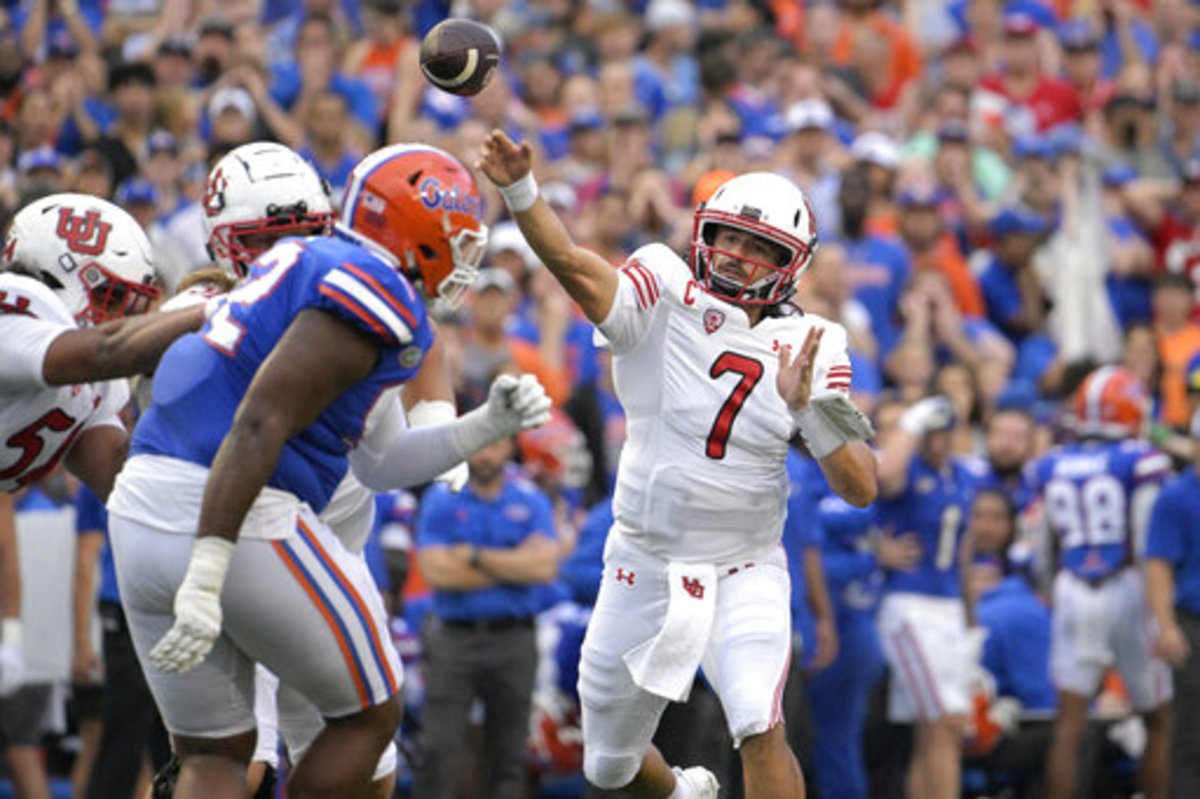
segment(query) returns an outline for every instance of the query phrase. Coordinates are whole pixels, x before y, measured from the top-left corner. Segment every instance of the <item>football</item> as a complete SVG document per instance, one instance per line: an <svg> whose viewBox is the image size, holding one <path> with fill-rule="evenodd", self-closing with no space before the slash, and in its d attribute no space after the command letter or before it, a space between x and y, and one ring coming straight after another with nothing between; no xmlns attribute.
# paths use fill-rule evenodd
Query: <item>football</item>
<svg viewBox="0 0 1200 799"><path fill-rule="evenodd" d="M438 88L455 95L470 96L482 91L491 79L500 63L501 43L497 34L489 26L467 19L447 19L430 30L423 39L420 49L420 63L422 71L428 81Z"/></svg>

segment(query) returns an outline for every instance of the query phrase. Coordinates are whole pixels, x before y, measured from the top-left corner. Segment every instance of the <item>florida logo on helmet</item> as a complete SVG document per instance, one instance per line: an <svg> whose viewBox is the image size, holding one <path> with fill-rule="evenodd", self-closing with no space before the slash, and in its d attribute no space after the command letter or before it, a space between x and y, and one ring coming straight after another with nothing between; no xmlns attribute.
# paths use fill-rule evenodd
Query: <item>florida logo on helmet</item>
<svg viewBox="0 0 1200 799"><path fill-rule="evenodd" d="M430 176L421 181L419 188L419 194L424 205L431 210L441 209L453 213L462 213L477 219L482 219L482 201L479 197L463 195L456 186L449 189L445 189L437 178Z"/></svg>

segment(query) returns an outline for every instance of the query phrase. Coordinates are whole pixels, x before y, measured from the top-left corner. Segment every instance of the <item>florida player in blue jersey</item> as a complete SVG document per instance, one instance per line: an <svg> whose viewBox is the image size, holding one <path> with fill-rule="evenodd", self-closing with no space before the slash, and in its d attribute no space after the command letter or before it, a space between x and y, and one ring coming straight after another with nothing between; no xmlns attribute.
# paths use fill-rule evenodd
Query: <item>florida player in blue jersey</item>
<svg viewBox="0 0 1200 799"><path fill-rule="evenodd" d="M1138 568L1150 509L1170 468L1169 458L1141 438L1148 404L1144 388L1134 375L1119 367L1104 367L1087 376L1074 398L1078 441L1053 449L1033 466L1033 484L1040 497L1045 522L1057 544L1059 570L1054 582L1051 675L1059 695L1054 737L1047 768L1047 797L1066 799L1074 795L1078 755L1090 703L1110 665L1118 670L1135 709L1144 716L1148 739L1139 770L1141 788L1148 799L1166 798L1172 682L1168 665L1152 655L1152 633L1142 573Z"/></svg>
<svg viewBox="0 0 1200 799"><path fill-rule="evenodd" d="M882 527L892 535L916 534L922 555L913 568L888 570L879 617L879 630L883 651L891 670L888 716L894 722L915 724L915 746L907 776L908 799L946 799L959 796L961 731L968 707L967 682L971 657L962 584L963 565L970 562L970 544L963 536L971 492L978 476L951 455L950 431L954 424L953 407L945 397L936 396L917 401L903 413L896 428L881 438L879 517Z"/></svg>
<svg viewBox="0 0 1200 799"><path fill-rule="evenodd" d="M168 351L156 374L152 403L135 432L131 455L110 501L114 550L136 647L183 764L176 796L238 796L244 791L245 767L254 746L253 665L259 660L315 704L329 723L291 773L291 789L301 795L356 795L366 789L378 757L398 724L399 661L388 637L382 604L366 568L317 517L349 467L368 485L403 484L409 471L438 474L485 441L504 434L502 400L453 425L413 430L375 446L374 425L394 424L388 393L416 373L433 338L416 282L428 297L455 303L472 282L486 237L478 192L470 173L451 156L430 147L396 144L368 156L355 170L334 236L283 240L256 262L250 280L235 290L199 333L183 339Z"/></svg>

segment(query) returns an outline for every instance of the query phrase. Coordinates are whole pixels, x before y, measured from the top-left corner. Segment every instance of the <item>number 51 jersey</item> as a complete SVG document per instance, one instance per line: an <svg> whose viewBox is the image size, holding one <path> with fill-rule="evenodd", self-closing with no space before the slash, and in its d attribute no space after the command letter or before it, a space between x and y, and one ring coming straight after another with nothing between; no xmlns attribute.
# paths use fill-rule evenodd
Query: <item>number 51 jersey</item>
<svg viewBox="0 0 1200 799"><path fill-rule="evenodd" d="M78 327L64 303L47 287L33 278L11 273L0 274L0 456L0 491L12 492L45 476L63 460L79 436L87 429L105 424L123 428L118 414L130 397L127 381L119 380L64 386L48 386L43 379L45 356L55 338Z"/></svg>
<svg viewBox="0 0 1200 799"><path fill-rule="evenodd" d="M299 313L310 308L329 312L375 339L381 348L374 369L364 380L338 397L308 428L287 441L267 485L292 493L320 512L347 471L347 453L361 437L368 414L388 389L413 377L433 339L423 303L410 283L399 272L360 246L336 236L284 239L255 262L249 280L239 285L199 332L181 338L168 349L156 371L151 405L135 430L131 453L170 457L209 467L230 426L235 412L256 373Z"/></svg>
<svg viewBox="0 0 1200 799"><path fill-rule="evenodd" d="M653 244L639 249L620 270L618 290L608 317L597 327L612 348L614 385L627 417L627 440L620 456L613 510L619 530L662 558L679 561L721 563L762 557L780 542L789 488L785 464L788 443L794 432L793 418L776 386L780 346L790 345L795 356L811 328L824 328L811 385L814 395L831 390L849 392L851 371L844 328L821 318L800 313L765 318L752 328L743 309L700 289L687 265L665 245Z"/></svg>

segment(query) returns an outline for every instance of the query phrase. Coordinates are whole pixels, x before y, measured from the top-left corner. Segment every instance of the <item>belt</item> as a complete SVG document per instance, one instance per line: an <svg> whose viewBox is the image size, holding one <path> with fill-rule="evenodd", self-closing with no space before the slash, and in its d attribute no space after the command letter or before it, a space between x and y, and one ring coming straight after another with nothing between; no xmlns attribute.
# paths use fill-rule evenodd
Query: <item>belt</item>
<svg viewBox="0 0 1200 799"><path fill-rule="evenodd" d="M534 617L530 616L522 617L505 617L473 620L457 619L441 619L443 625L451 628L478 632L485 631L492 632L520 628L532 629L534 625Z"/></svg>

